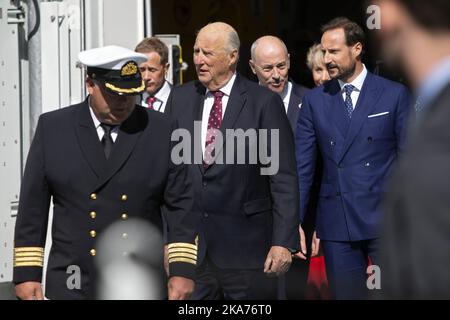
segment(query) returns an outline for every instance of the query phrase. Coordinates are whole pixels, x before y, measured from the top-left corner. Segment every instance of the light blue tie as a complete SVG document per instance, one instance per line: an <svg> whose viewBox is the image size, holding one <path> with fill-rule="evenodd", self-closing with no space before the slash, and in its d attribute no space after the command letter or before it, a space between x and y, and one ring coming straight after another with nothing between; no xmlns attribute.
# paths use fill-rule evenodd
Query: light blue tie
<svg viewBox="0 0 450 320"><path fill-rule="evenodd" d="M414 108L415 108L416 114L417 115L421 114L424 108L421 96L418 96L416 100Z"/></svg>
<svg viewBox="0 0 450 320"><path fill-rule="evenodd" d="M354 111L353 104L351 97L351 94L355 88L353 85L349 84L348 84L344 86L345 98L345 104L347 111L348 116L351 120L353 109Z"/></svg>

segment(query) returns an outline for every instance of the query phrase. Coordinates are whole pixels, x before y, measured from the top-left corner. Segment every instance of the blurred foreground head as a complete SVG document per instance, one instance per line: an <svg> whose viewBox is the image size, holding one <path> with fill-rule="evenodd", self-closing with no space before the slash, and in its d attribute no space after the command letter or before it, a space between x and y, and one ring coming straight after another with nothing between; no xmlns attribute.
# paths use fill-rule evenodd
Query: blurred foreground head
<svg viewBox="0 0 450 320"><path fill-rule="evenodd" d="M402 73L406 75L413 85L417 87L430 71L436 63L450 55L450 1L446 0L373 0L373 4L380 6L381 12L381 28L379 35L383 51L383 56L388 66L398 73Z"/></svg>
<svg viewBox="0 0 450 320"><path fill-rule="evenodd" d="M163 271L163 249L162 236L159 230L144 220L138 219L131 219L126 221L120 221L112 225L102 233L98 243L98 253L96 261L99 278L97 298L103 300L159 300L164 298L165 291Z"/></svg>

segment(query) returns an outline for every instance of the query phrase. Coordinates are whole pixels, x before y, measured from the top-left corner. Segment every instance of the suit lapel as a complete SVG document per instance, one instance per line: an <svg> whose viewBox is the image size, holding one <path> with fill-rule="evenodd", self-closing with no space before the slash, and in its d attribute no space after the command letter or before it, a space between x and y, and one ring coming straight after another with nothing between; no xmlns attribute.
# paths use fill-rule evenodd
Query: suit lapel
<svg viewBox="0 0 450 320"><path fill-rule="evenodd" d="M104 154L103 149L97 134L91 115L89 108L88 97L81 106L78 115L78 124L76 128L76 133L78 140L79 145L83 155L91 168L98 177L102 176L106 172L105 163L106 159Z"/></svg>
<svg viewBox="0 0 450 320"><path fill-rule="evenodd" d="M331 106L330 110L327 110L326 112L329 118L329 122L335 127L337 132L341 135L342 141L346 138L350 124L350 120L346 113L345 105L341 94L341 90L339 84L337 80L332 80L326 84L324 90L328 93L327 97L328 101L327 105Z"/></svg>
<svg viewBox="0 0 450 320"><path fill-rule="evenodd" d="M372 73L368 73L363 85L357 104L353 112L352 117L349 128L341 154L338 160L341 161L349 149L363 125L367 120L368 116L373 109L376 104L381 93L381 89L377 86L371 74Z"/></svg>
<svg viewBox="0 0 450 320"><path fill-rule="evenodd" d="M120 126L118 136L108 161L106 161L106 170L103 175L101 175L95 189L99 188L109 181L114 174L120 169L130 156L138 141L142 133L148 125L148 121L149 121L147 112L141 106L136 106L135 109L128 119Z"/></svg>
<svg viewBox="0 0 450 320"><path fill-rule="evenodd" d="M291 92L291 96L289 100L289 103L287 112L287 116L290 123L293 131L295 132L295 130L299 108L302 99L295 92L294 87L293 87Z"/></svg>
<svg viewBox="0 0 450 320"><path fill-rule="evenodd" d="M193 148L194 152L198 152L201 154L193 154L194 159L193 163L197 163L197 167L199 168L201 174L204 175L204 169L202 159L203 161L202 143L201 136L201 125L200 128L200 132L195 132L195 123L196 121L201 124L202 122L203 109L205 100L206 89L200 82L196 82L196 94L194 103L193 114L192 128L189 130L192 134L193 138ZM194 161L198 159L201 161Z"/></svg>

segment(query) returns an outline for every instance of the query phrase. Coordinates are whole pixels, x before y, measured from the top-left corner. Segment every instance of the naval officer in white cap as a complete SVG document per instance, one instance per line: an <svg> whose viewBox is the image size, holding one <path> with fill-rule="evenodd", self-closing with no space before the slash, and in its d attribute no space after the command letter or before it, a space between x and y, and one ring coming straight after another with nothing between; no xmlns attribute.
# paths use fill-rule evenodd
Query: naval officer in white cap
<svg viewBox="0 0 450 320"><path fill-rule="evenodd" d="M197 255L197 243L195 227L198 219L192 214L193 199L191 183L185 165L176 165L171 160L171 135L176 126L166 115L135 105L135 96L141 93L145 88L137 66L148 58L144 55L118 46L108 46L79 53L79 60L87 69L86 85L90 96L82 103L41 115L29 153L22 183L15 235L14 264L14 279L17 297L21 299L41 299L45 296L50 299L93 299L97 297L97 273L94 262L103 253L98 250L96 240L111 223L136 218L143 219L157 226L161 226L161 208L163 208L170 232L167 239L170 276L168 282L168 299L188 299L194 288L194 278ZM52 244L47 265L45 294L41 287L43 274L44 252L51 196L53 200ZM132 231L125 229L116 235L122 242L133 237ZM162 256L162 250L151 254ZM125 255L129 252L118 252Z"/></svg>

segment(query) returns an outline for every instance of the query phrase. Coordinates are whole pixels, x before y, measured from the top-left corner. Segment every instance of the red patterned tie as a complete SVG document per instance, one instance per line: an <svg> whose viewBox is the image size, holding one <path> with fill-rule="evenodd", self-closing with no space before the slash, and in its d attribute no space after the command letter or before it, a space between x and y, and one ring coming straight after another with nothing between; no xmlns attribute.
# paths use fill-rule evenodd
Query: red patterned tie
<svg viewBox="0 0 450 320"><path fill-rule="evenodd" d="M155 101L156 103L157 99L157 98L149 96L146 100L147 105L149 109L154 109L153 105Z"/></svg>
<svg viewBox="0 0 450 320"><path fill-rule="evenodd" d="M215 135L219 132L222 122L222 100L224 93L220 91L215 91L211 93L213 93L214 97L214 103L209 115L207 131L206 138L204 160L204 167L206 168L214 161Z"/></svg>

